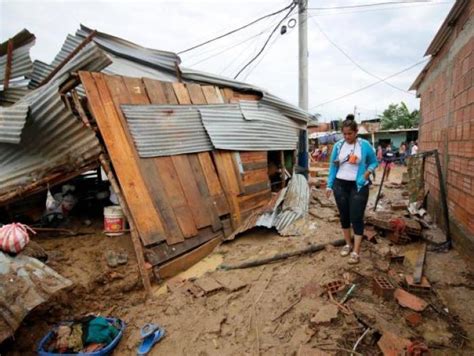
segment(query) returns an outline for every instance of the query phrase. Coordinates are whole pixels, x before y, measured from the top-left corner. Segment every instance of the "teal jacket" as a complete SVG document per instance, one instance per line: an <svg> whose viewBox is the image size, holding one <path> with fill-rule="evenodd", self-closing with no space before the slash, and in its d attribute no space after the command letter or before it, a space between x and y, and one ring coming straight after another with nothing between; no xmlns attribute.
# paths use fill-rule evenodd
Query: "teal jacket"
<svg viewBox="0 0 474 356"><path fill-rule="evenodd" d="M358 190L359 190L367 184L367 181L364 176L364 173L368 170L373 172L378 166L378 162L376 157L375 152L370 143L366 139L356 138L361 146L361 155L362 155L357 174L356 178L356 182ZM327 188L332 189L337 174L338 168L334 163L339 155L344 139L340 140L334 145L330 159L330 166L328 179L327 184Z"/></svg>

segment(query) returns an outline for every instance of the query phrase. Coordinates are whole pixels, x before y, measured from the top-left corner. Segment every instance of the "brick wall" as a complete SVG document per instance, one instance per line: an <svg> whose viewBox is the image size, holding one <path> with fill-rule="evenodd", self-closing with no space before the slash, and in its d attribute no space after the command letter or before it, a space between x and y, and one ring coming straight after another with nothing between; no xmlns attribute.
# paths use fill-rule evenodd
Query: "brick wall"
<svg viewBox="0 0 474 356"><path fill-rule="evenodd" d="M473 34L474 12L473 0L467 10L463 13L456 23L450 38L441 50L433 59L432 64L418 90L421 98L420 108L422 117L420 127L419 145L421 150L439 149L442 166L442 170L447 182L448 204L450 218L458 234L464 235L474 240L474 52L474 39ZM434 159L428 159L426 163L425 177L426 187L430 193L429 197L431 212L439 216L441 211L441 204L439 204L439 183Z"/></svg>

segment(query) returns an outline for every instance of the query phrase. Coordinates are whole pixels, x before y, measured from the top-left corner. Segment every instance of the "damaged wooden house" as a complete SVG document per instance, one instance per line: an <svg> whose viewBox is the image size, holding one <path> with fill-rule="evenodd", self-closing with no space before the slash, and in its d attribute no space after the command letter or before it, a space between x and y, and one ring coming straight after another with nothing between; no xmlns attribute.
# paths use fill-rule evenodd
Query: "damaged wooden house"
<svg viewBox="0 0 474 356"><path fill-rule="evenodd" d="M297 174L296 160L301 130L306 130L308 113L260 88L247 84L182 67L177 54L143 47L125 40L81 26L76 34L68 36L56 58L50 64L30 60L29 51L35 40L34 35L25 30L0 46L0 102L0 223L10 222L8 213L15 204L35 194L45 198L48 187L54 187L84 173L101 167L116 194L127 217L145 288L149 288L149 272L145 267L145 260L159 279L175 274L207 255L221 240L237 231L257 225L257 216L283 200L282 194L271 193L281 191L292 175L298 176L291 191L293 201L298 201L297 194L309 195L306 180ZM284 221L280 218L280 228L303 216L300 211L286 214Z"/></svg>

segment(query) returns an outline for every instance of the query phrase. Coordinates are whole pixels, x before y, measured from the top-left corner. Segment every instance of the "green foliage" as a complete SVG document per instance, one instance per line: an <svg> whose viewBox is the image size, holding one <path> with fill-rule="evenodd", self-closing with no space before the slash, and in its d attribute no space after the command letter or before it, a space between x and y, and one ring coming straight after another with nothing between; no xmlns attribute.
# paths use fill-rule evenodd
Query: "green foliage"
<svg viewBox="0 0 474 356"><path fill-rule="evenodd" d="M386 110L384 110L383 114L378 116L379 119L381 119L381 126L384 130L388 129L413 128L418 126L420 118L419 110L414 109L411 113L408 108L404 102L399 103L401 104L390 104Z"/></svg>

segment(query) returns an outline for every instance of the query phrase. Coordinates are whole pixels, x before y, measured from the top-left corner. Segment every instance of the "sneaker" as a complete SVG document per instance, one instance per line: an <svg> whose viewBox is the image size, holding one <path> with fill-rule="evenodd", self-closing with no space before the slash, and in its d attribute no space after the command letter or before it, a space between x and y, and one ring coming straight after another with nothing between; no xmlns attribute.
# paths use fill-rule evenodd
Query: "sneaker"
<svg viewBox="0 0 474 356"><path fill-rule="evenodd" d="M349 264L358 264L360 259L359 253L358 255L356 252L351 252L350 255L350 257L348 261Z"/></svg>
<svg viewBox="0 0 474 356"><path fill-rule="evenodd" d="M346 244L342 249L340 253L340 255L344 257L349 255L350 254L352 250L352 246L348 244Z"/></svg>

